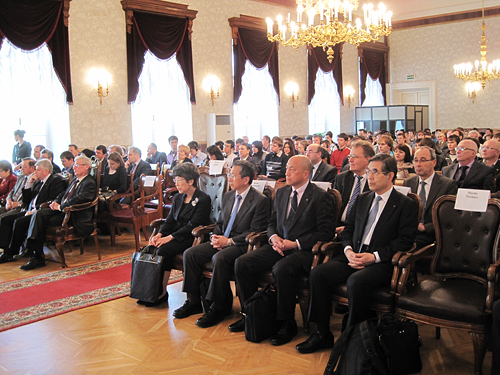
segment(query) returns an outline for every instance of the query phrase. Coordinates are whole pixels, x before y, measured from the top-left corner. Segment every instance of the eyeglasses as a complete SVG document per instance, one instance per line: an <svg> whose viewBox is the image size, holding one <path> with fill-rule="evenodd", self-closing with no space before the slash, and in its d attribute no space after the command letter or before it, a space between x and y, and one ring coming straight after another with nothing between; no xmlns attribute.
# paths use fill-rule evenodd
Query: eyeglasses
<svg viewBox="0 0 500 375"><path fill-rule="evenodd" d="M498 149L490 147L483 147L482 150L491 150L500 151Z"/></svg>
<svg viewBox="0 0 500 375"><path fill-rule="evenodd" d="M79 164L74 164L74 167L80 167L85 165Z"/></svg>
<svg viewBox="0 0 500 375"><path fill-rule="evenodd" d="M348 160L362 158L361 156L353 155L348 155Z"/></svg>
<svg viewBox="0 0 500 375"><path fill-rule="evenodd" d="M458 152L458 150L462 151L462 152L467 150L475 152L477 152L473 149L462 147L457 147L456 149Z"/></svg>
<svg viewBox="0 0 500 375"><path fill-rule="evenodd" d="M307 151L306 149L306 153L320 153L320 151L313 151L308 149Z"/></svg>
<svg viewBox="0 0 500 375"><path fill-rule="evenodd" d="M432 161L432 159L427 159L423 158L419 159L416 158L412 160L414 161L412 162L417 163L424 163L430 161Z"/></svg>
<svg viewBox="0 0 500 375"><path fill-rule="evenodd" d="M185 181L185 179L183 178L178 177L173 179L174 183L179 183L183 181Z"/></svg>
<svg viewBox="0 0 500 375"><path fill-rule="evenodd" d="M238 176L237 175L232 173L228 173L228 178L234 179Z"/></svg>
<svg viewBox="0 0 500 375"><path fill-rule="evenodd" d="M375 176L379 175L380 174L385 174L383 175L388 174L381 171L373 170L366 169L365 172L368 177L372 175Z"/></svg>

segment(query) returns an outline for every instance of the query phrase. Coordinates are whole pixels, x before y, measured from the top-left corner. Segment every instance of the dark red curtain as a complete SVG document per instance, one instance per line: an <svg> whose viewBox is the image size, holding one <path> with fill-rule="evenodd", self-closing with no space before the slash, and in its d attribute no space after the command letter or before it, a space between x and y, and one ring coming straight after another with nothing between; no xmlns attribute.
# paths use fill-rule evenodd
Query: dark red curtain
<svg viewBox="0 0 500 375"><path fill-rule="evenodd" d="M60 80L66 92L68 103L72 103L72 93L70 69L69 51L68 28L64 25L63 6L63 1L45 0L0 0L0 47L4 37L16 46L24 50L32 50L39 47L46 42L52 54L54 69Z"/></svg>
<svg viewBox="0 0 500 375"><path fill-rule="evenodd" d="M369 74L372 80L379 80L382 87L382 94L384 98L384 106L387 102L386 97L386 63L385 65L386 57L386 52L366 49L360 49L360 76L361 105L365 100L365 90L367 75Z"/></svg>
<svg viewBox="0 0 500 375"><path fill-rule="evenodd" d="M266 31L262 30L239 28L237 44L233 46L234 62L234 89L233 102L237 103L241 95L242 89L241 79L245 71L245 65L247 60L258 69L262 69L267 64L269 64L269 72L273 80L274 86L279 99L279 79L278 52L276 43L271 42L268 40Z"/></svg>
<svg viewBox="0 0 500 375"><path fill-rule="evenodd" d="M338 91L342 105L343 105L342 60L342 50L343 44L338 44L332 47L334 53L332 63L328 62L327 54L322 47L309 47L308 60L308 104L310 104L315 94L315 82L318 69L320 69L326 73L332 72L335 81L337 85Z"/></svg>
<svg viewBox="0 0 500 375"><path fill-rule="evenodd" d="M190 100L194 105L196 101L195 96L191 40L189 39L188 18L180 18L163 15L138 12L134 11L133 18L134 22L131 33L127 33L128 97L129 104L135 101L139 88L139 84L138 79L142 70L145 60L144 55L148 49L158 58L164 60L168 59L177 53L176 57L183 72L186 82L190 89Z"/></svg>

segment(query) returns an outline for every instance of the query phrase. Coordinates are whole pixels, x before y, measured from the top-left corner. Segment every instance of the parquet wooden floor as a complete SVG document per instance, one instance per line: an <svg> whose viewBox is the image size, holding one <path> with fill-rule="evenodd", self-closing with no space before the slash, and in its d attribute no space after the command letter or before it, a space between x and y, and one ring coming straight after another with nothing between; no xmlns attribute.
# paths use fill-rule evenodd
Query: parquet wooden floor
<svg viewBox="0 0 500 375"><path fill-rule="evenodd" d="M329 357L329 350L301 356L295 349L295 345L308 337L301 328L292 343L279 347L271 346L268 340L258 344L246 341L243 333L232 333L227 330L227 326L238 319L239 301L234 299L233 314L217 326L207 329L198 328L195 323L199 315L180 320L172 318L172 312L184 302L185 294L181 292L182 282L169 286L170 302L154 308L146 308L127 297L76 311L0 333L0 374L173 374L184 375L218 374L222 375L237 374L322 374ZM424 367L421 374L442 374L451 375L472 374L473 362L472 341L467 332L443 330L441 340L433 339L434 327L420 325L420 333L424 343L421 352ZM116 248L109 247L109 237L99 237L104 258L132 253L134 246L133 236L127 233L117 239ZM90 242L83 257L77 249L67 254L67 263L71 266L95 261L97 257ZM26 272L18 270L19 262L0 265L0 282L28 276ZM331 320L335 338L340 334L341 315L334 315ZM40 273L60 269L60 264L49 262L47 268L33 271ZM491 353L487 353L483 369L485 375L490 373ZM297 307L296 318L301 325L300 311Z"/></svg>

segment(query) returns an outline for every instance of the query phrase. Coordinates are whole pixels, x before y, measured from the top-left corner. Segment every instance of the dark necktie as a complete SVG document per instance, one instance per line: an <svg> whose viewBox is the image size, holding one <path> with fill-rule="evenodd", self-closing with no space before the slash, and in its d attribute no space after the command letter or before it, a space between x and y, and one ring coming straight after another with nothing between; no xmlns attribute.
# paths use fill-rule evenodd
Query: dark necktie
<svg viewBox="0 0 500 375"><path fill-rule="evenodd" d="M28 211L30 211L34 208L36 207L36 201L43 185L43 181L40 181L40 180L36 182L33 188L33 193L34 197L30 203L28 209Z"/></svg>
<svg viewBox="0 0 500 375"><path fill-rule="evenodd" d="M297 211L298 203L298 194L296 190L295 190L292 197L290 210L288 214L288 216L285 222L284 229L284 237L285 239L289 239L288 237L288 233L291 228L295 215Z"/></svg>
<svg viewBox="0 0 500 375"><path fill-rule="evenodd" d="M242 196L238 194L236 197L236 204L231 215L230 220L228 224L224 233L224 237L229 238L230 233L236 217L238 212L239 207L242 199Z"/></svg>
<svg viewBox="0 0 500 375"><path fill-rule="evenodd" d="M426 196L425 187L426 183L425 181L421 181L420 183L421 185L421 189L419 195L419 196L422 202L422 212L420 220L420 223L424 223L424 214L426 206Z"/></svg>
<svg viewBox="0 0 500 375"><path fill-rule="evenodd" d="M375 219L376 219L379 208L379 202L383 199L379 196L377 196L375 202L375 203L369 214L368 220L363 234L361 245L359 250L361 251L362 247L364 244L367 236L370 231L370 230L375 223Z"/></svg>
<svg viewBox="0 0 500 375"><path fill-rule="evenodd" d="M362 177L357 175L356 176L357 182L353 192L351 196L351 198L348 204L346 215L346 222L351 210L353 205L356 199L360 192L361 180Z"/></svg>
<svg viewBox="0 0 500 375"><path fill-rule="evenodd" d="M68 193L65 199L64 200L65 202L71 198L74 192L75 191L78 184L78 179L75 178L73 184L68 192Z"/></svg>
<svg viewBox="0 0 500 375"><path fill-rule="evenodd" d="M466 172L469 167L467 166L462 166L460 167L461 173L459 179L457 181L457 185L460 189L466 177Z"/></svg>

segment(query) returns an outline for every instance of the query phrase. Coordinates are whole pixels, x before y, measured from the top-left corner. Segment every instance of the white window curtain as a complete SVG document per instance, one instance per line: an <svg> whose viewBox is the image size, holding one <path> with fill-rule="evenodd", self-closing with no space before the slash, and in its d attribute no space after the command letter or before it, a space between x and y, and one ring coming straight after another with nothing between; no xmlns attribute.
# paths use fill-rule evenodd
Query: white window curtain
<svg viewBox="0 0 500 375"><path fill-rule="evenodd" d="M145 62L139 80L139 91L136 99L132 106L132 128L133 144L142 150L144 160L147 147L151 142L156 143L159 151L169 152L168 138L172 135L177 135L179 143L184 145L193 140L192 111L190 99L190 90L185 80L182 70L177 61L175 53L169 60L160 60L148 50L145 55Z"/></svg>
<svg viewBox="0 0 500 375"><path fill-rule="evenodd" d="M268 65L261 69L257 69L247 60L245 66L245 72L242 77L242 93L238 102L233 106L234 112L234 122L235 138L239 138L245 135L249 137L250 142L261 139L263 135L269 135L271 138L279 135L278 96L274 87L272 78L269 72Z"/></svg>
<svg viewBox="0 0 500 375"><path fill-rule="evenodd" d="M368 73L367 76L365 90L365 100L361 106L384 106L384 99L382 93L382 87L378 78L375 82Z"/></svg>
<svg viewBox="0 0 500 375"><path fill-rule="evenodd" d="M0 158L12 162L12 151L15 143L13 132L18 128L26 131L24 140L31 143L32 149L40 143L54 152L56 164L61 152L66 150L70 140L69 109L66 99L66 93L53 67L52 56L46 44L32 51L27 51L17 48L6 39L4 39L0 51L0 121L2 133L0 140Z"/></svg>
<svg viewBox="0 0 500 375"><path fill-rule="evenodd" d="M319 69L318 69L315 82L315 94L308 109L309 119L309 134L323 133L330 130L335 136L341 132L340 119L340 97L338 93L338 87L332 72L326 73Z"/></svg>

